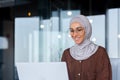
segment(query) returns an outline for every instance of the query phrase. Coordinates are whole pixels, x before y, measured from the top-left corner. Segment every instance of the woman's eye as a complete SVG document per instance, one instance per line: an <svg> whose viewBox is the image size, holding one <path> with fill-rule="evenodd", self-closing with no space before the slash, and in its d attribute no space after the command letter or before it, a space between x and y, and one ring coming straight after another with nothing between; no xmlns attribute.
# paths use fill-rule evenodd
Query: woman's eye
<svg viewBox="0 0 120 80"><path fill-rule="evenodd" d="M76 31L82 31L84 29L79 29Z"/></svg>
<svg viewBox="0 0 120 80"><path fill-rule="evenodd" d="M70 30L70 32L74 32L74 30Z"/></svg>

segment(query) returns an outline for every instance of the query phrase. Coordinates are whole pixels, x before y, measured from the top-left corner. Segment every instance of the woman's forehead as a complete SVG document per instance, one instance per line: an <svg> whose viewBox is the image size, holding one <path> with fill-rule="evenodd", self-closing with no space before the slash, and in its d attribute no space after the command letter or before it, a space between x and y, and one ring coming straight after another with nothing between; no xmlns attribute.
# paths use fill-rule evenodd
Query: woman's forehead
<svg viewBox="0 0 120 80"><path fill-rule="evenodd" d="M78 22L74 22L72 23L71 23L70 27L73 28L75 28L79 27L83 28L82 24Z"/></svg>

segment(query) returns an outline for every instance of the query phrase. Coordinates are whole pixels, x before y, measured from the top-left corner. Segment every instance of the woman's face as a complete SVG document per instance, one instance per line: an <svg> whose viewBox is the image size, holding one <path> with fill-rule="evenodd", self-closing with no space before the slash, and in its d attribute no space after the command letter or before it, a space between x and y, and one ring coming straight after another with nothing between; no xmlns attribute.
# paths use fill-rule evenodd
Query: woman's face
<svg viewBox="0 0 120 80"><path fill-rule="evenodd" d="M77 22L73 22L70 26L70 34L76 44L81 44L83 41L85 37L85 30L83 26L79 23Z"/></svg>

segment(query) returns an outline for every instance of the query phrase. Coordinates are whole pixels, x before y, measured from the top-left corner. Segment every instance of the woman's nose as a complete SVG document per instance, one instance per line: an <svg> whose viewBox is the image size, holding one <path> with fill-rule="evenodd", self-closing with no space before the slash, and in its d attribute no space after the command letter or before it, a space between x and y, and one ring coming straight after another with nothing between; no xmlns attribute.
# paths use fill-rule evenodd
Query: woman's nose
<svg viewBox="0 0 120 80"><path fill-rule="evenodd" d="M75 30L73 33L74 38L77 34L77 32Z"/></svg>

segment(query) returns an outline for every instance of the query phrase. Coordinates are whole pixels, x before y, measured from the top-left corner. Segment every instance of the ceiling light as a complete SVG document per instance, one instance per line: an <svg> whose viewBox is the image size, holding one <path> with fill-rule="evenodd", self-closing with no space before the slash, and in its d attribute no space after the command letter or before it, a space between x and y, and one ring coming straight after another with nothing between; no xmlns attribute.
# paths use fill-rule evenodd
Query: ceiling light
<svg viewBox="0 0 120 80"><path fill-rule="evenodd" d="M61 35L56 36L58 37L59 40L61 37Z"/></svg>
<svg viewBox="0 0 120 80"><path fill-rule="evenodd" d="M67 15L70 16L72 15L72 11L67 11Z"/></svg>
<svg viewBox="0 0 120 80"><path fill-rule="evenodd" d="M28 16L31 16L31 12L28 12Z"/></svg>
<svg viewBox="0 0 120 80"><path fill-rule="evenodd" d="M42 29L45 27L42 23L40 26L41 30Z"/></svg>
<svg viewBox="0 0 120 80"><path fill-rule="evenodd" d="M96 42L96 38L95 37L91 39L93 40L91 41Z"/></svg>
<svg viewBox="0 0 120 80"><path fill-rule="evenodd" d="M118 38L120 39L120 34L118 34Z"/></svg>
<svg viewBox="0 0 120 80"><path fill-rule="evenodd" d="M92 24L93 23L93 19L89 19L90 23Z"/></svg>
<svg viewBox="0 0 120 80"><path fill-rule="evenodd" d="M67 36L71 38L71 35L70 34Z"/></svg>

